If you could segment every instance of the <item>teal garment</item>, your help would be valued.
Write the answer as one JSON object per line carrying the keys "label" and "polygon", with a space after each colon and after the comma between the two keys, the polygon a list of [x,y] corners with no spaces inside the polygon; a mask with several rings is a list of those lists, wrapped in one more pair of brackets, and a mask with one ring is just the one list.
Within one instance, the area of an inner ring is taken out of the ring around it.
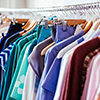
{"label": "teal garment", "polygon": [[32,34],[28,36],[25,38],[24,38],[20,41],[19,42],[17,46],[16,53],[15,51],[16,57],[14,57],[15,61],[15,63],[13,63],[13,67],[11,68],[13,68],[12,77],[14,74],[17,63],[18,59],[19,59],[20,53],[24,45],[29,41],[35,38],[37,33],[33,33],[35,34]]}
{"label": "teal garment", "polygon": [[[22,48],[22,44],[24,46],[27,42],[29,42],[30,40],[33,40],[36,37],[36,34],[32,34],[21,40],[21,41],[20,40],[17,46],[18,49],[21,49]],[[17,66],[13,78],[12,78],[12,81],[10,85],[10,87],[8,92],[7,97],[9,97],[12,91],[13,86],[14,86],[17,77],[16,76],[17,75],[20,68],[20,66]],[[6,100],[10,100],[11,98]],[[26,43],[24,41],[26,41]],[[17,58],[19,58],[18,56]],[[16,50],[19,51],[19,50]],[[23,44],[24,44],[24,45]],[[18,59],[17,59],[18,60]],[[17,71],[16,71],[17,70]]]}
{"label": "teal garment", "polygon": [[[2,100],[5,100],[7,94],[9,89],[12,78],[14,73],[14,69],[16,68],[15,65],[17,57],[16,59],[17,55],[18,51],[17,53],[18,49],[18,47],[17,46],[18,42],[19,42],[23,39],[29,36],[34,32],[32,31],[30,32],[26,35],[16,40],[13,47],[11,51],[11,53],[6,64],[5,63],[4,69],[6,70],[4,74],[4,85],[3,89]],[[36,34],[35,32],[34,34]],[[27,42],[27,41],[26,40],[26,42]],[[23,41],[23,43],[24,43],[24,42]]]}
{"label": "teal garment", "polygon": [[[17,100],[21,100],[22,98],[22,93],[24,85],[24,81],[26,76],[28,65],[28,51],[27,54],[25,57],[25,59],[23,58],[22,64],[18,73],[17,79],[14,85],[13,86],[12,92],[10,96],[11,97]],[[37,39],[38,43],[37,41],[37,45],[40,41],[41,42],[46,39],[51,35],[51,29],[50,28],[46,29],[45,30],[44,25],[38,34],[40,33],[39,37]],[[34,46],[34,42],[32,42],[32,44],[33,48],[31,49],[33,49],[35,45]]]}
{"label": "teal garment", "polygon": [[36,38],[32,43],[29,48],[29,56],[32,51],[34,47],[34,42],[37,41],[41,32],[42,26],[43,28],[43,25],[39,25],[38,28],[37,33],[37,37]]}
{"label": "teal garment", "polygon": [[40,25],[38,26],[37,35],[37,40],[39,38],[41,31],[41,30],[43,26],[44,25]]}
{"label": "teal garment", "polygon": [[50,28],[46,29],[45,30],[45,26],[43,26],[41,30],[41,33],[37,42],[38,43],[39,43],[48,38],[51,34],[51,29]]}
{"label": "teal garment", "polygon": [[[27,68],[28,68],[27,66],[28,66],[28,59],[27,58],[28,58],[28,50],[30,45],[29,44],[32,43],[32,41],[28,42],[28,45],[27,48],[25,47],[25,49],[26,51],[25,51],[25,54],[23,54],[25,56],[23,57],[22,63],[18,72],[15,72],[15,73],[19,73],[16,76],[17,78],[15,83],[14,88],[13,87],[12,93],[10,97],[12,97],[15,98],[16,100],[21,100],[22,97],[23,89],[24,88],[24,81],[25,81],[26,73],[27,72]],[[34,44],[35,47],[36,43]],[[26,45],[25,45],[26,46]],[[18,75],[18,76],[17,76]]]}
{"label": "teal garment", "polygon": [[34,46],[34,43],[37,43],[37,38],[35,38],[31,44],[28,51],[28,57],[30,55],[33,50]]}
{"label": "teal garment", "polygon": [[54,20],[52,19],[58,16],[52,16],[54,17],[49,18],[49,20]]}

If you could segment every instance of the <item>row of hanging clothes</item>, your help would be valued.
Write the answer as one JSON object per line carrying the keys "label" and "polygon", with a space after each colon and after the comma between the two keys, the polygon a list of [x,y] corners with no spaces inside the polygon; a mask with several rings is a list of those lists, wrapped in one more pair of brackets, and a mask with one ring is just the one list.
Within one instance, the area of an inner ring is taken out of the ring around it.
{"label": "row of hanging clothes", "polygon": [[[99,9],[98,3],[95,3],[94,8],[91,9],[92,4],[87,4],[87,6],[81,5],[80,6],[82,9],[79,10],[79,6],[75,5],[75,9],[68,9],[62,9],[67,12],[66,15],[73,15],[72,19],[65,16],[61,17],[62,16],[58,17],[54,15],[44,18],[37,20],[31,17],[30,19],[10,19],[6,16],[1,20],[6,23],[1,23],[0,28],[0,67],[1,71],[0,84],[0,99],[3,100],[100,100],[100,26],[99,28],[100,23],[99,12],[98,7]],[[57,15],[59,13],[61,9],[57,11]]]}

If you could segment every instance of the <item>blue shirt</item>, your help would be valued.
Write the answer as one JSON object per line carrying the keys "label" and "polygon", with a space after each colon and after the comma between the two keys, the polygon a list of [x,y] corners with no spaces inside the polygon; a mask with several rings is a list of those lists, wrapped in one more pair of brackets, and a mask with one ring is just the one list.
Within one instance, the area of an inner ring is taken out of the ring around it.
{"label": "blue shirt", "polygon": [[61,25],[57,25],[56,32],[55,42],[57,43],[73,35],[74,35],[75,28],[68,26],[67,25],[66,31],[64,31],[62,26]]}
{"label": "blue shirt", "polygon": [[84,35],[85,33],[83,29],[81,32],[64,40],[55,45],[51,48],[49,49],[46,56],[47,56],[45,60],[46,60],[44,69],[40,82],[36,98],[36,100],[53,100],[53,99],[55,92],[57,82],[59,74],[60,65],[61,59],[59,59],[55,58],[60,50],[66,46],[73,42],[77,39]]}
{"label": "blue shirt", "polygon": [[[75,30],[75,27],[71,27],[67,26],[67,30],[65,31],[63,31],[63,29],[61,25],[58,25],[57,27],[57,31],[55,31],[55,27],[52,27],[52,31],[51,34],[53,38],[56,38],[54,39],[55,43],[62,41],[64,39],[69,37],[73,35]],[[35,91],[36,93],[37,91],[37,89],[40,81],[37,75],[35,82],[35,88],[36,86]],[[46,33],[48,33],[49,29],[48,31],[47,30],[43,30],[41,31],[41,35],[45,36],[44,35],[44,34],[46,31],[48,32]],[[37,72],[36,72],[34,73],[39,73]],[[69,31],[70,31],[70,32],[69,33]],[[55,35],[55,33],[56,33],[56,34]]]}

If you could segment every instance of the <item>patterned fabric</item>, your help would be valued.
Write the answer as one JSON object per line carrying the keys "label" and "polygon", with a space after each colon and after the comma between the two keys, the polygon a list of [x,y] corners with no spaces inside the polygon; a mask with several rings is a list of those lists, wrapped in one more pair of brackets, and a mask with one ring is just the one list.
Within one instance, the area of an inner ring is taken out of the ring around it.
{"label": "patterned fabric", "polygon": [[88,70],[88,69],[90,62],[95,55],[100,52],[100,48],[97,49],[92,52],[91,52],[85,57],[83,65],[84,67],[82,79],[82,83],[81,88],[83,93],[83,91],[84,87],[87,74]]}
{"label": "patterned fabric", "polygon": [[8,58],[11,50],[14,44],[10,44],[12,45],[8,45],[10,46],[4,50],[4,51],[0,53],[0,65],[4,71],[3,65],[4,66],[7,61]]}

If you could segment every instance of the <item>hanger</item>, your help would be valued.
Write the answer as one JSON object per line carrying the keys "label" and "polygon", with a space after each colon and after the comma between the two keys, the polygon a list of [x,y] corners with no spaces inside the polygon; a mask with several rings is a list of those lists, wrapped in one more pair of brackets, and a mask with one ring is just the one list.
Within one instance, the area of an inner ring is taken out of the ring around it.
{"label": "hanger", "polygon": [[21,18],[23,19],[19,18],[17,18],[14,20],[20,24],[28,22],[29,19],[25,19]]}
{"label": "hanger", "polygon": [[96,33],[95,32],[99,26],[100,24],[100,19],[96,21],[96,23],[95,21],[93,25],[86,36],[85,40],[86,39],[87,40],[94,34],[92,33]]}
{"label": "hanger", "polygon": [[[7,27],[10,25],[10,21],[7,21],[7,16],[4,17],[6,18],[1,18],[2,24],[0,25],[0,29]],[[6,21],[6,23],[2,23],[5,21]],[[3,16],[4,16],[4,15],[3,14]]]}
{"label": "hanger", "polygon": [[[76,25],[81,24],[85,24],[86,20],[84,19],[61,19],[57,21],[57,19],[56,22],[58,22],[58,23],[62,21],[66,21],[67,26]],[[54,20],[50,20],[49,22],[48,20],[48,25],[52,25],[54,22]],[[41,25],[44,25],[44,22],[42,22]]]}
{"label": "hanger", "polygon": [[86,26],[88,22],[86,21],[82,27],[83,30]]}
{"label": "hanger", "polygon": [[21,35],[23,36],[30,32],[31,31],[35,29],[35,28],[38,24],[37,20],[36,22],[33,23],[35,24],[31,23],[33,24],[31,28],[27,30],[28,31],[23,34]]}
{"label": "hanger", "polygon": [[41,51],[41,54],[42,56],[46,54],[47,50],[55,44],[55,42],[52,43],[46,47]]}
{"label": "hanger", "polygon": [[[83,24],[87,21],[84,19],[60,19],[67,22],[67,24],[66,22],[67,26],[78,25],[79,24]],[[48,24],[51,24],[52,26],[53,20],[50,21],[48,21]],[[60,22],[59,20],[58,22]]]}
{"label": "hanger", "polygon": [[[30,20],[29,19],[20,19],[20,18],[17,18],[15,20],[17,23],[22,24],[22,23],[27,23],[23,26],[22,29],[26,29],[29,25],[30,22],[29,22]],[[6,27],[10,25],[10,23],[13,20],[9,18],[7,18],[7,16],[5,16],[5,18],[2,18],[3,21],[6,21],[6,23],[3,23],[3,25],[2,26],[0,26],[0,29]],[[28,25],[28,26],[27,25]],[[27,26],[27,27],[26,27]]]}
{"label": "hanger", "polygon": [[98,37],[100,41],[100,36],[98,36]]}
{"label": "hanger", "polygon": [[85,27],[84,32],[87,33],[89,31],[93,24],[93,21],[89,21],[91,22],[88,22],[87,26]]}
{"label": "hanger", "polygon": [[[27,19],[23,18],[25,19],[21,18],[15,18],[15,21],[20,24],[25,23],[30,19],[25,18]],[[2,18],[2,20],[8,22],[8,23],[12,21],[12,19],[6,17],[8,16],[4,15],[5,17],[6,18]]]}
{"label": "hanger", "polygon": [[24,29],[25,29],[30,22],[30,19],[29,19],[26,24],[21,28]]}
{"label": "hanger", "polygon": [[27,31],[31,29],[34,25],[34,23],[35,21],[30,19],[29,21],[28,19],[28,21],[23,28],[22,26],[22,29],[25,29],[19,33],[21,35],[25,33]]}
{"label": "hanger", "polygon": [[[57,58],[59,58],[63,57],[63,56],[67,51],[71,49],[75,46],[77,45],[77,41],[74,42],[64,48],[58,53]],[[93,25],[89,31],[90,32],[87,32],[87,34],[83,36],[87,41],[89,38],[93,33],[91,33],[91,30],[95,30],[96,31],[100,24],[100,19],[96,21]],[[88,26],[89,26],[94,22],[92,20],[92,23],[90,21],[90,25],[87,26],[87,29],[85,30],[88,30],[89,27]],[[99,38],[100,40],[100,35]],[[88,35],[88,39],[87,37]]]}

